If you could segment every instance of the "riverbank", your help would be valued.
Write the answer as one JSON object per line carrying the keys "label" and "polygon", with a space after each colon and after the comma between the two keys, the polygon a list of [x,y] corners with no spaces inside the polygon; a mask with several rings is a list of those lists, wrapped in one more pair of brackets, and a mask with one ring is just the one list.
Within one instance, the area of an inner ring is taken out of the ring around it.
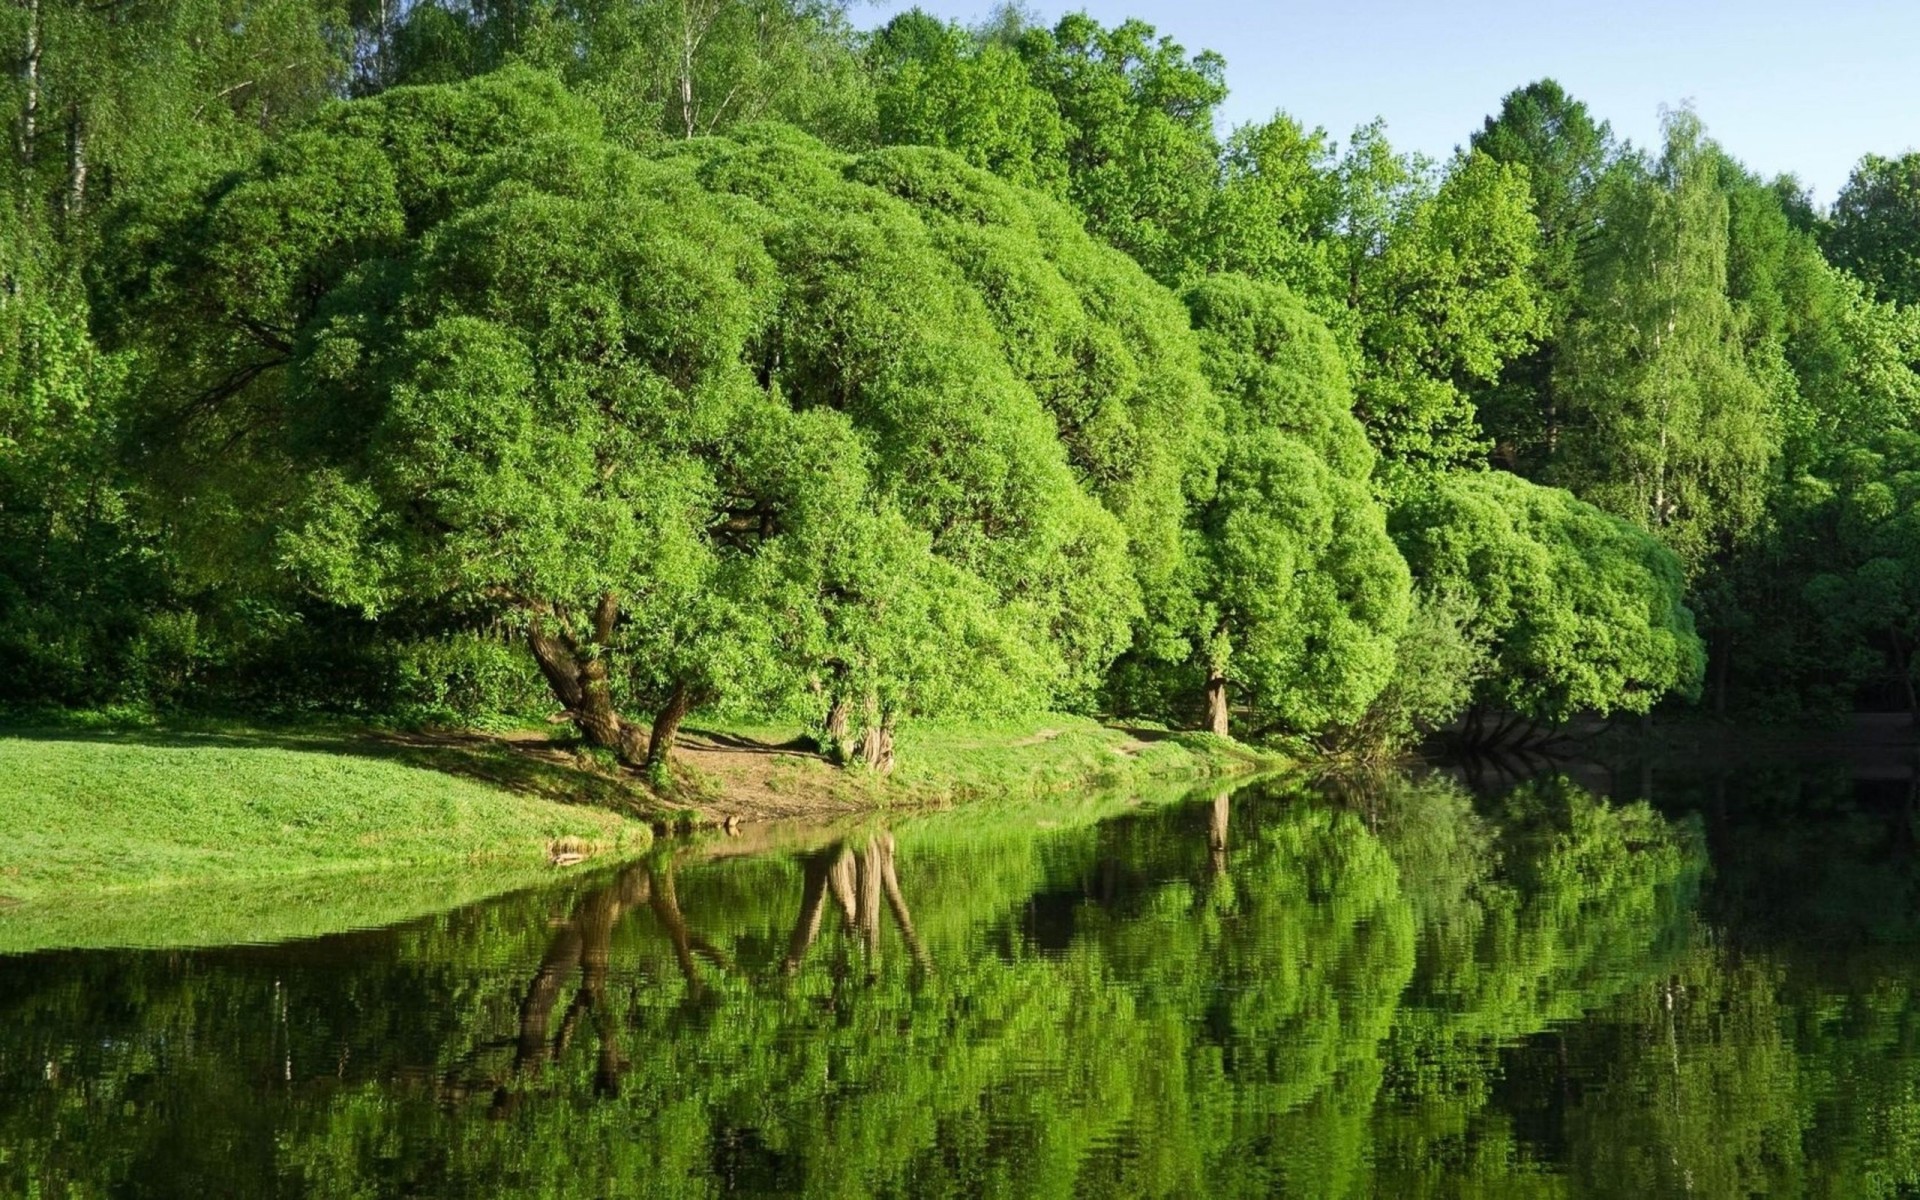
{"label": "riverbank", "polygon": [[[901,735],[899,767],[889,779],[834,765],[785,729],[739,728],[690,730],[664,794],[549,728],[483,731],[393,731],[343,725],[253,729],[232,724],[0,730],[0,925],[31,910],[107,904],[127,893],[216,886],[242,899],[211,906],[255,915],[286,895],[297,930],[300,888],[353,898],[364,887],[323,883],[371,875],[435,880],[487,876],[500,887],[536,877],[552,863],[645,850],[653,831],[879,810],[920,810],[988,799],[1027,800],[1077,792],[1142,790],[1153,781],[1238,775],[1282,765],[1279,757],[1202,735],[1108,726],[1081,717],[1053,716],[1017,724],[917,727]],[[364,914],[365,924],[410,915],[405,883],[394,889],[399,905]],[[422,897],[467,890],[463,885],[433,882]]]}
{"label": "riverbank", "polygon": [[0,739],[0,908],[194,884],[235,884],[376,871],[414,871],[472,867],[495,872],[537,868],[556,859],[641,850],[652,840],[646,822],[595,803],[568,803],[408,764],[392,756],[357,753],[353,738],[339,735],[262,732],[150,731],[10,731]]}

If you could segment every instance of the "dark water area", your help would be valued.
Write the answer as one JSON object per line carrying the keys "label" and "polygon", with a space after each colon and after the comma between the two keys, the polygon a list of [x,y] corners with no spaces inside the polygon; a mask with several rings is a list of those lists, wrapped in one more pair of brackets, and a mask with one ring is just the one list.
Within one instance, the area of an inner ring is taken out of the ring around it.
{"label": "dark water area", "polygon": [[1279,782],[1062,820],[956,814],[815,832],[757,854],[720,839],[403,926],[280,945],[168,951],[51,951],[0,960],[0,1196],[1491,1196],[1902,1196],[1920,1189],[1920,878],[1912,772],[1843,762],[1682,760],[1544,766],[1327,783]]}

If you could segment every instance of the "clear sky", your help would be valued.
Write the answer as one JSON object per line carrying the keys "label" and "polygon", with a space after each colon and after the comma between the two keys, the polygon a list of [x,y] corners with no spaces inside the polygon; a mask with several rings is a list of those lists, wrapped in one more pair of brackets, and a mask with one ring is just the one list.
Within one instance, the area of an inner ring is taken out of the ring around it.
{"label": "clear sky", "polygon": [[[1084,9],[1106,24],[1137,16],[1194,52],[1210,48],[1226,56],[1231,93],[1224,109],[1224,125],[1265,118],[1278,108],[1343,140],[1355,125],[1383,116],[1395,147],[1443,157],[1465,141],[1511,88],[1551,75],[1619,135],[1645,147],[1657,141],[1659,107],[1691,101],[1718,142],[1763,176],[1792,172],[1828,204],[1862,154],[1892,155],[1920,146],[1920,0],[1666,0],[1536,0],[1320,0],[1310,3],[1245,0],[1028,0],[1027,9],[1049,24],[1063,12]],[[920,0],[919,8],[970,24],[986,15],[994,0]],[[879,0],[853,9],[855,23],[871,27],[914,5],[910,0]]]}

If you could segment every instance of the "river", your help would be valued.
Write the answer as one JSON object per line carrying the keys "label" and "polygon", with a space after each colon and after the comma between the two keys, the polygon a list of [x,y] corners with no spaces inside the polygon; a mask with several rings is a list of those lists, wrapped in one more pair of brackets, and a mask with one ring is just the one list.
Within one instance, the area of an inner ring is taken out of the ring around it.
{"label": "river", "polygon": [[40,952],[0,959],[0,1195],[241,1196],[1443,1196],[1898,1195],[1920,1188],[1920,880],[1911,773],[1800,761],[1702,770],[1579,767],[1259,783],[1152,805],[1117,799],[1044,809],[979,810],[679,843],[625,867],[572,870],[551,885],[405,924],[274,945]]}

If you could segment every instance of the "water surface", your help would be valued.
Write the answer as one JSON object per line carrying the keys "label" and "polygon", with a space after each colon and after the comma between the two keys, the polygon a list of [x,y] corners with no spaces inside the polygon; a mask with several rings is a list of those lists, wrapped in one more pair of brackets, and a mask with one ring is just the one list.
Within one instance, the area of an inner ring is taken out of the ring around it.
{"label": "water surface", "polygon": [[842,827],[751,855],[722,839],[394,928],[275,945],[168,951],[51,951],[0,960],[0,1195],[257,1196],[956,1196],[1899,1195],[1920,1186],[1920,958],[1913,786],[1909,777],[1799,765],[1689,775],[1552,771],[1470,789],[1441,775],[1321,786],[1289,782],[1055,821],[940,818]]}

